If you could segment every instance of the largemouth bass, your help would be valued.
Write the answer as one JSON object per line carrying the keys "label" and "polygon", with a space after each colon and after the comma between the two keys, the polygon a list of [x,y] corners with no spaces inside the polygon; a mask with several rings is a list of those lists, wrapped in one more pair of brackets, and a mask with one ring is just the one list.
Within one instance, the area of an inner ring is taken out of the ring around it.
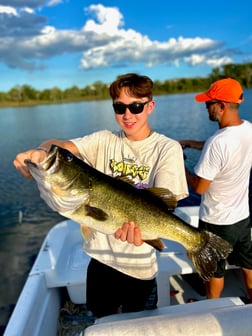
{"label": "largemouth bass", "polygon": [[229,243],[217,236],[207,231],[201,231],[189,225],[169,211],[167,204],[174,208],[176,201],[173,195],[166,189],[160,188],[138,189],[131,184],[121,179],[111,177],[93,168],[67,150],[53,144],[47,156],[41,163],[34,163],[29,160],[25,161],[40,190],[40,194],[50,208],[64,216],[78,222],[81,226],[84,238],[88,239],[90,231],[96,230],[105,234],[114,234],[117,229],[121,227],[124,222],[134,221],[141,230],[143,240],[161,250],[163,246],[161,238],[172,240],[181,243],[186,249],[189,257],[199,275],[205,280],[209,280],[213,275],[216,269],[218,260],[226,258],[232,249]]}

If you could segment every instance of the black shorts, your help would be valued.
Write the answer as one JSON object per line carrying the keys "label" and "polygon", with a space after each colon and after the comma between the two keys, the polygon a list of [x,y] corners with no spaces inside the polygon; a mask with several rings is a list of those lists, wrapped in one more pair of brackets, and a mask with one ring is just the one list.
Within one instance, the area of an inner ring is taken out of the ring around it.
{"label": "black shorts", "polygon": [[[227,241],[232,245],[233,249],[232,253],[228,257],[227,259],[229,263],[243,268],[252,269],[252,247],[251,232],[250,217],[231,225],[220,225],[207,223],[200,220],[199,223],[199,228],[210,231],[219,236]],[[219,278],[224,277],[226,261],[221,259],[218,263],[216,272],[214,273],[214,277]]]}
{"label": "black shorts", "polygon": [[87,277],[87,290],[86,294],[87,300],[87,307],[96,317],[100,317],[117,313],[120,309],[121,312],[134,312],[149,309],[155,309],[157,306],[157,286],[156,279],[146,280],[142,280],[131,277],[120,272],[92,258],[88,266]]}

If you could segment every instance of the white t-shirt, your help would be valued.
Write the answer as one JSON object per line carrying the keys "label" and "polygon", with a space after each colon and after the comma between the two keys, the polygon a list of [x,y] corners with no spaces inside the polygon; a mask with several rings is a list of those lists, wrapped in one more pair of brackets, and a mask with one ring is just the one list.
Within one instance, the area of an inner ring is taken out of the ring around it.
{"label": "white t-shirt", "polygon": [[249,205],[248,194],[249,180],[252,163],[252,124],[245,120],[241,125],[228,127],[217,130],[213,136],[208,139],[204,146],[199,161],[194,170],[196,175],[205,179],[212,181],[207,191],[202,196],[199,216],[201,220],[213,224],[227,225],[235,223],[248,217],[249,215]]}
{"label": "white t-shirt", "polygon": [[[188,196],[188,192],[184,169],[182,150],[180,144],[176,141],[155,132],[145,139],[140,141],[131,141],[125,136],[123,131],[117,132],[113,132],[104,130],[84,137],[70,140],[76,145],[83,160],[93,167],[106,174],[114,177],[119,176],[126,176],[132,180],[137,188],[144,188],[153,186],[167,188],[176,195],[177,201]],[[112,267],[128,275],[141,279],[151,279],[155,277],[157,273],[157,263],[155,250],[149,245],[145,243],[138,247],[132,244],[115,239],[114,235],[105,235],[96,231],[93,239],[84,242],[84,248],[87,254],[103,263]]]}

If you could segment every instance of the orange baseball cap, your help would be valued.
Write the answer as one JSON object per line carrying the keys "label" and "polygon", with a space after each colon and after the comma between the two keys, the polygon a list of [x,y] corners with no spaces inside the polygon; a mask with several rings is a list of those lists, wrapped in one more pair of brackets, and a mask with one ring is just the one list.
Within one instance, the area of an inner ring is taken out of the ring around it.
{"label": "orange baseball cap", "polygon": [[226,102],[235,103],[241,103],[244,101],[243,94],[243,90],[239,82],[231,78],[225,78],[214,82],[206,92],[199,94],[195,96],[195,100],[198,102],[205,102],[213,100],[217,100]]}

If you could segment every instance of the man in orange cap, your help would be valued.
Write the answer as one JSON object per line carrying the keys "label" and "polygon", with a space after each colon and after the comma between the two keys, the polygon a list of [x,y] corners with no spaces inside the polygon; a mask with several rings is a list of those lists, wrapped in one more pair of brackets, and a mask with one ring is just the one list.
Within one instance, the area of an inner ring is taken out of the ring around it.
{"label": "man in orange cap", "polygon": [[208,102],[219,101],[230,102],[239,104],[243,102],[244,101],[243,96],[243,90],[239,82],[231,78],[226,78],[217,81],[212,84],[208,90],[204,93],[198,94],[195,98],[197,102]]}
{"label": "man in orange cap", "polygon": [[[247,288],[250,302],[252,302],[252,249],[248,194],[249,181],[252,164],[252,124],[240,118],[238,111],[240,105],[243,101],[243,91],[239,82],[231,78],[227,78],[215,81],[206,92],[196,95],[196,102],[205,102],[210,121],[217,121],[220,127],[205,143],[191,140],[179,140],[183,148],[188,147],[202,149],[201,157],[194,169],[195,175],[186,169],[187,182],[197,193],[202,195],[199,214],[199,227],[211,231],[225,239],[233,246],[233,263],[241,267]],[[206,293],[208,298],[219,298],[224,287],[225,260],[221,260],[213,277],[206,285]]]}

